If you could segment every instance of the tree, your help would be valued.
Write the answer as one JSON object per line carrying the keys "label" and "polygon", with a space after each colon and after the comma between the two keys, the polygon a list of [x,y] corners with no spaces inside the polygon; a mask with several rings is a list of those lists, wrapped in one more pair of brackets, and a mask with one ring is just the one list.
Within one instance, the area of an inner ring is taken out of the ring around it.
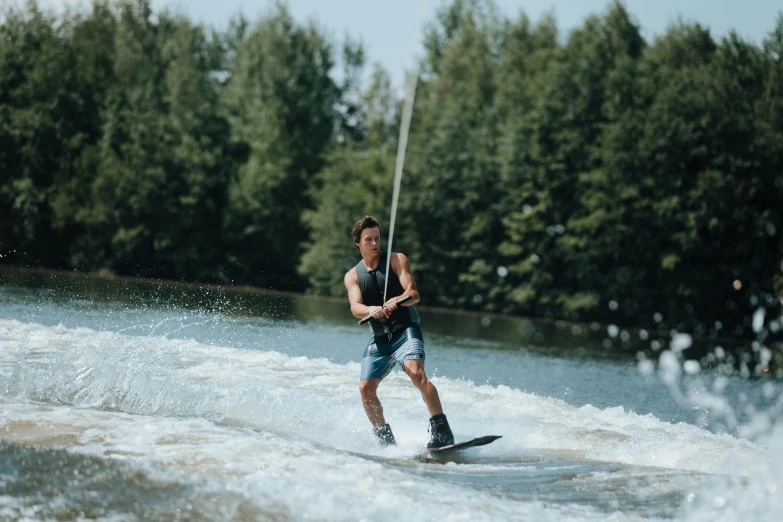
{"label": "tree", "polygon": [[274,12],[262,19],[238,46],[231,75],[227,82],[223,105],[230,122],[234,139],[247,144],[250,153],[229,185],[229,201],[224,223],[224,232],[228,245],[225,272],[229,280],[240,280],[263,286],[290,289],[303,287],[296,269],[308,234],[301,220],[302,212],[310,206],[309,196],[314,177],[323,168],[325,155],[335,128],[335,107],[339,97],[338,89],[329,74],[333,64],[331,47],[313,26],[299,27],[285,7],[278,5]]}
{"label": "tree", "polygon": [[517,207],[509,212],[504,222],[508,240],[500,247],[509,260],[511,292],[509,297],[517,310],[538,315],[576,319],[596,309],[603,299],[595,292],[602,267],[596,264],[586,265],[577,262],[580,253],[591,246],[580,228],[579,216],[582,211],[580,181],[602,165],[595,149],[606,120],[607,78],[616,68],[639,57],[646,48],[638,27],[621,4],[614,2],[603,18],[590,17],[584,26],[572,32],[565,46],[557,52],[530,117],[529,156],[523,164],[516,164],[515,169],[525,168],[517,177],[522,182],[513,192],[519,197]]}
{"label": "tree", "polygon": [[[491,291],[499,308],[505,311],[524,311],[531,314],[532,309],[522,303],[528,303],[529,286],[515,288],[512,281],[515,277],[508,278],[508,266],[515,265],[521,269],[519,256],[523,253],[518,242],[507,234],[508,229],[503,225],[519,213],[520,209],[526,214],[531,207],[524,202],[528,195],[533,152],[531,146],[537,126],[535,115],[541,92],[545,90],[558,48],[556,22],[551,15],[545,16],[534,28],[525,14],[521,12],[517,22],[506,24],[498,71],[498,98],[496,109],[501,127],[498,142],[498,157],[500,173],[500,184],[508,189],[501,194],[496,210],[504,233],[498,249],[499,258],[494,287]],[[530,280],[533,286],[549,284]],[[534,278],[542,273],[531,274]]]}
{"label": "tree", "polygon": [[381,221],[383,236],[387,238],[394,169],[396,137],[399,116],[388,73],[376,64],[370,84],[360,96],[358,106],[363,108],[354,127],[363,129],[358,140],[348,136],[330,152],[327,166],[319,173],[317,186],[313,195],[313,209],[305,212],[304,219],[308,226],[312,239],[302,258],[299,274],[309,282],[308,290],[317,294],[345,296],[343,274],[361,259],[350,237],[351,225],[368,213]]}
{"label": "tree", "polygon": [[84,104],[90,104],[83,96],[82,83],[75,70],[76,57],[68,39],[68,24],[56,28],[54,18],[40,11],[35,2],[29,2],[25,11],[9,7],[0,26],[0,173],[0,251],[5,262],[62,266],[67,250],[68,238],[58,235],[51,225],[50,195],[58,189],[60,181],[70,175],[83,142],[95,134],[94,120],[81,118]]}
{"label": "tree", "polygon": [[[783,12],[778,17],[775,28],[770,33],[763,43],[766,61],[769,73],[766,86],[762,100],[757,107],[757,113],[761,116],[760,123],[765,140],[768,145],[765,149],[769,154],[767,159],[768,165],[783,165]],[[783,216],[778,206],[777,211],[769,213],[767,222],[764,227],[767,234],[777,238],[777,250],[780,261],[779,270],[774,279],[775,283],[774,291],[779,299],[783,299]],[[769,193],[770,197],[778,199],[783,195],[783,175],[773,169],[765,174],[774,186]]]}
{"label": "tree", "polygon": [[[161,12],[153,22],[148,1],[117,3],[117,17],[102,4],[95,4],[91,17],[74,21],[74,32],[83,76],[93,79],[98,95],[89,114],[100,126],[100,138],[86,142],[76,163],[75,174],[63,182],[63,188],[53,200],[57,228],[78,230],[71,245],[70,265],[85,269],[106,268],[128,274],[199,280],[215,280],[215,266],[223,250],[204,230],[220,231],[225,204],[227,180],[233,161],[227,121],[218,115],[219,84],[213,73],[209,52],[210,44],[201,27],[191,25],[186,19]],[[82,197],[86,186],[88,198]]]}
{"label": "tree", "polygon": [[[450,40],[444,44],[438,59],[438,75],[423,85],[421,107],[425,113],[412,131],[404,197],[400,207],[403,236],[409,245],[419,284],[429,302],[464,307],[478,307],[487,292],[486,275],[496,266],[494,248],[498,240],[497,216],[491,210],[498,197],[498,171],[495,159],[497,124],[493,107],[496,90],[495,79],[496,62],[492,44],[499,33],[492,19],[467,9]],[[488,18],[487,25],[478,25],[477,19]]]}

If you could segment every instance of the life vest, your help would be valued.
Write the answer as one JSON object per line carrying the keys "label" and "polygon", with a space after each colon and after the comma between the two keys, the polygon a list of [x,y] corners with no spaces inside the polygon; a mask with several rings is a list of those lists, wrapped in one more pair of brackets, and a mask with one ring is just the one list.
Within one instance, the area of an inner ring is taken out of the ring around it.
{"label": "life vest", "polygon": [[[386,279],[384,273],[386,266],[386,252],[382,252],[376,269],[370,271],[361,260],[356,266],[358,282],[362,295],[363,303],[367,306],[382,306],[384,287]],[[405,329],[415,324],[419,324],[419,315],[414,305],[398,307],[389,318],[371,319],[369,323],[375,336],[386,335]],[[390,297],[395,297],[403,294],[404,290],[397,275],[390,265],[388,285],[386,293]]]}

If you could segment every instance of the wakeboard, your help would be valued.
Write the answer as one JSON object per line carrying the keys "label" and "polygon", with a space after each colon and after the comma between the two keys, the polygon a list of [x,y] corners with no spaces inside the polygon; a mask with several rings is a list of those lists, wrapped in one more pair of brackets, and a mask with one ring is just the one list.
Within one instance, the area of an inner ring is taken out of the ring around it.
{"label": "wakeboard", "polygon": [[486,445],[502,437],[497,435],[489,435],[480,437],[467,441],[447,446],[439,447],[441,448],[428,449],[428,454],[441,454],[450,452],[463,450],[468,448]]}

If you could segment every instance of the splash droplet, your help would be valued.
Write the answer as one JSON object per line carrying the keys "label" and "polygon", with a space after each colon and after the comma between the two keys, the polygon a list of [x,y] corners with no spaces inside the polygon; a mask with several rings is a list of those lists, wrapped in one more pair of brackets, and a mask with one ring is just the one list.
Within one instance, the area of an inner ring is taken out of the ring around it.
{"label": "splash droplet", "polygon": [[654,363],[651,361],[646,359],[639,361],[637,368],[640,374],[644,376],[651,376],[654,372]]}

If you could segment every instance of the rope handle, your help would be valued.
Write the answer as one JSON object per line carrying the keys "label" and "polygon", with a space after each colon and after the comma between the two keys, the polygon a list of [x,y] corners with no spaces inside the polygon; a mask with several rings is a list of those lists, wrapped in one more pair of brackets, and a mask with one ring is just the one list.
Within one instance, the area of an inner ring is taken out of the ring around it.
{"label": "rope handle", "polygon": [[[412,299],[414,295],[408,295],[396,301],[396,305],[400,305]],[[366,323],[374,317],[371,316],[379,310],[376,310],[376,311],[360,320],[358,324],[362,325]],[[386,306],[385,304],[381,309],[385,308]]]}

